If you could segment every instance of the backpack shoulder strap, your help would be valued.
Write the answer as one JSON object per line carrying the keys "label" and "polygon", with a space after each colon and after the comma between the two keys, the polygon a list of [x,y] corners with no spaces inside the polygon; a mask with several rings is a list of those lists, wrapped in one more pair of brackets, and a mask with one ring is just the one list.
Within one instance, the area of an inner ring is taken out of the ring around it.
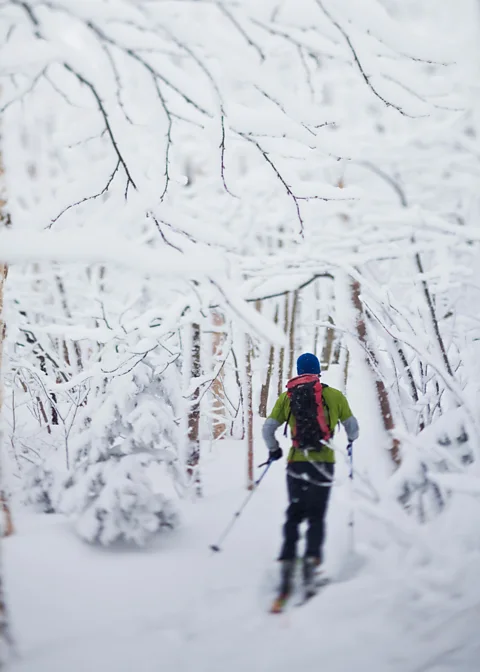
{"label": "backpack shoulder strap", "polygon": [[[323,394],[322,395],[322,403],[324,410],[325,418],[328,426],[330,427],[330,410],[325,398]],[[323,386],[321,387],[325,387],[327,386]]]}
{"label": "backpack shoulder strap", "polygon": [[291,409],[288,414],[286,422],[285,421],[284,434],[283,432],[284,437],[286,437],[290,419],[291,417]]}

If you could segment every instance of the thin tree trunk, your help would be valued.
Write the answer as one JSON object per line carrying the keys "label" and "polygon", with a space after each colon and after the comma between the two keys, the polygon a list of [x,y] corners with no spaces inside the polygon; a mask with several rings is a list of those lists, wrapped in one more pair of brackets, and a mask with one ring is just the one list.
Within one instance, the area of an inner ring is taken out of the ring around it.
{"label": "thin tree trunk", "polygon": [[[202,495],[200,472],[199,473],[200,450],[200,392],[198,388],[191,394],[188,421],[188,448],[189,452],[187,460],[187,472],[190,477],[195,479],[196,491],[197,495]],[[201,373],[201,362],[200,358],[201,342],[201,336],[200,325],[192,323],[191,328],[192,332],[191,343],[191,379],[199,378]]]}
{"label": "thin tree trunk", "polygon": [[252,345],[250,337],[246,334],[245,339],[245,353],[246,361],[245,372],[246,376],[245,385],[245,403],[244,407],[245,419],[245,425],[247,441],[247,486],[250,491],[254,486],[254,470],[253,423],[253,395],[252,372]]}
{"label": "thin tree trunk", "polygon": [[296,320],[298,309],[299,297],[300,293],[298,289],[294,291],[292,304],[292,308],[289,331],[289,358],[288,377],[290,380],[293,376],[295,356],[295,340]]}
{"label": "thin tree trunk", "polygon": [[[415,253],[415,262],[418,270],[422,277],[421,282],[424,295],[431,318],[433,330],[446,368],[450,376],[453,378],[454,376],[446,350],[444,342],[440,332],[438,321],[435,310],[433,298],[431,294],[427,283],[423,276],[424,272],[423,264],[419,253]],[[415,237],[412,237],[412,242],[415,242]]]}
{"label": "thin tree trunk", "polygon": [[[284,364],[285,354],[285,349],[286,348],[282,347],[279,352],[278,373],[278,395],[282,394],[283,388]],[[284,331],[286,335],[288,333],[289,315],[289,295],[288,292],[285,296],[284,315]]]}
{"label": "thin tree trunk", "polygon": [[343,381],[345,394],[347,391],[348,374],[349,368],[349,364],[350,354],[348,349],[347,348],[343,367]]}
{"label": "thin tree trunk", "polygon": [[[8,265],[0,260],[0,480],[0,508],[2,509],[4,521],[3,532],[4,536],[9,536],[14,531],[11,513],[6,499],[1,476],[1,463],[3,456],[3,422],[2,418],[3,396],[4,395],[3,386],[2,366],[4,349],[4,345],[6,334],[6,326],[4,318],[4,290],[8,272]],[[6,207],[6,192],[4,184],[4,177],[3,158],[0,151],[0,229],[11,225],[11,219]]]}
{"label": "thin tree trunk", "polygon": [[337,365],[341,364],[340,363],[342,347],[342,337],[337,335],[334,342],[333,355],[332,360],[332,364]]}
{"label": "thin tree trunk", "polygon": [[[72,314],[68,304],[66,290],[62,278],[57,274],[55,274],[55,279],[60,298],[60,302],[62,306],[65,315],[70,321],[72,318]],[[83,370],[82,352],[81,351],[79,341],[71,341],[75,354],[75,364],[77,373]],[[63,349],[65,360],[73,368],[72,359],[69,352],[69,345],[67,341],[63,341]]]}
{"label": "thin tree trunk", "polygon": [[[404,368],[408,381],[412,398],[418,405],[419,399],[418,392],[412,372],[411,367],[408,363],[405,353],[398,340],[395,338],[394,343],[398,354]],[[419,422],[418,427],[421,432],[425,427],[425,423],[423,417],[423,410],[419,418]]]}
{"label": "thin tree trunk", "polygon": [[[231,352],[234,363],[234,368],[235,378],[239,395],[239,404],[238,408],[241,412],[240,416],[242,420],[241,427],[241,434],[239,438],[242,441],[245,437],[245,428],[244,399],[244,383],[242,380],[241,372],[239,367],[239,359],[236,354],[234,347],[233,346]],[[232,425],[231,435],[233,435],[233,429],[235,420],[234,422],[233,420]],[[240,361],[244,361],[241,359],[240,357]],[[232,325],[229,326],[232,328]]]}
{"label": "thin tree trunk", "polygon": [[[353,304],[357,312],[356,323],[357,333],[360,341],[368,354],[367,363],[374,376],[378,400],[385,430],[389,433],[393,431],[395,427],[388,393],[384,383],[379,376],[379,363],[377,358],[369,343],[368,338],[363,307],[360,297],[360,282],[354,279],[351,284],[351,295]],[[398,439],[392,438],[390,453],[392,460],[397,468],[401,462],[400,451],[400,443]],[[344,188],[344,181],[342,177],[338,183],[339,188]]]}
{"label": "thin tree trunk", "polygon": [[[368,341],[367,331],[362,303],[360,297],[360,283],[355,279],[351,285],[351,293],[353,304],[357,312],[356,326],[358,337],[368,354],[367,362],[373,373],[375,380],[376,389],[385,430],[390,433],[395,427],[387,390],[383,382],[377,373],[379,366],[378,360]],[[393,438],[390,453],[391,457],[397,467],[400,463],[400,444],[397,438]]]}
{"label": "thin tree trunk", "polygon": [[[4,313],[4,288],[8,272],[8,268],[6,264],[0,263],[0,451],[1,449],[0,457],[3,457],[3,422],[2,413],[4,392],[3,387],[2,365],[3,359],[4,344],[6,335],[6,325],[3,317]],[[10,536],[14,531],[11,513],[5,495],[3,487],[3,483],[0,482],[0,506],[3,516],[3,536]]]}
{"label": "thin tree trunk", "polygon": [[[328,327],[326,330],[326,335],[322,351],[321,359],[323,368],[327,371],[331,363],[332,352],[333,344],[335,336],[335,332],[333,328]],[[328,322],[334,323],[330,315],[328,318]]]}
{"label": "thin tree trunk", "polygon": [[[46,357],[45,352],[32,331],[23,330],[27,343],[32,346],[32,351],[39,363],[40,369],[43,373],[47,375]],[[51,409],[51,420],[53,425],[58,425],[58,415],[56,407],[56,397],[55,393],[50,393],[48,396],[49,405]],[[41,415],[47,428],[49,435],[52,432],[49,419],[43,402],[40,396],[37,396],[36,399]],[[26,317],[25,311],[21,311],[20,314]],[[49,363],[53,363],[51,359]]]}
{"label": "thin tree trunk", "polygon": [[[224,377],[223,368],[212,383],[212,387],[213,401],[212,406],[214,418],[213,419],[213,435],[214,439],[219,439],[224,437],[227,431],[225,419],[226,415],[225,410]],[[225,320],[223,315],[218,311],[214,310],[212,313],[212,320],[214,327],[212,335],[212,353],[214,361],[213,366],[225,355],[223,352],[223,346],[225,338]]]}
{"label": "thin tree trunk", "polygon": [[[273,344],[270,345],[269,354],[265,383],[261,385],[259,411],[259,415],[264,418],[267,416],[268,400],[269,391],[274,367],[274,361],[275,349]],[[277,303],[274,318],[274,323],[278,325],[278,316],[279,310]]]}
{"label": "thin tree trunk", "polygon": [[[0,504],[4,521],[3,532],[4,536],[12,534],[14,530],[11,514],[5,496],[3,486],[3,476],[1,464],[3,459],[3,417],[2,413],[3,401],[3,367],[2,367],[6,329],[4,317],[4,289],[8,271],[7,265],[0,258]],[[8,613],[5,600],[2,567],[0,563],[0,666],[6,661],[8,652],[12,644],[12,640],[9,628]],[[6,209],[6,200],[4,182],[4,175],[2,155],[0,150],[0,228],[7,227],[12,223]]]}
{"label": "thin tree trunk", "polygon": [[317,354],[319,349],[318,347],[320,328],[318,324],[321,318],[320,303],[320,284],[317,279],[314,283],[315,307],[315,326],[314,333],[313,348],[312,353]]}

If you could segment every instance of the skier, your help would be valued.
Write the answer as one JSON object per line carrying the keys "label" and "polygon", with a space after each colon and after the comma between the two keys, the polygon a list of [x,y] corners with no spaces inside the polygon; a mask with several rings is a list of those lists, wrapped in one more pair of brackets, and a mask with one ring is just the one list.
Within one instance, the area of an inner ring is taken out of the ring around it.
{"label": "skier", "polygon": [[342,422],[347,434],[349,451],[359,434],[359,426],[344,395],[338,390],[320,383],[320,362],[314,354],[304,353],[297,360],[297,376],[287,383],[287,391],[280,395],[262,429],[263,437],[268,448],[270,461],[280,460],[283,452],[275,436],[276,430],[284,423],[290,427],[293,443],[287,458],[287,484],[289,503],[286,513],[286,521],[283,528],[283,543],[278,560],[282,561],[282,575],[279,599],[286,599],[291,591],[291,585],[295,564],[299,526],[304,520],[308,520],[308,526],[303,567],[304,586],[313,594],[313,580],[315,571],[323,561],[322,551],[324,539],[325,518],[334,472],[335,455],[333,450],[325,444],[331,437],[338,422]]}

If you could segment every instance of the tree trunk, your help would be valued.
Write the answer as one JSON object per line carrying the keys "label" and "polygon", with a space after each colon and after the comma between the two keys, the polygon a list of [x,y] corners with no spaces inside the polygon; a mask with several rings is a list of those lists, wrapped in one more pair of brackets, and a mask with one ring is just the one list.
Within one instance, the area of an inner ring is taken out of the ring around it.
{"label": "tree trunk", "polygon": [[[335,337],[335,332],[333,328],[329,327],[326,330],[326,334],[321,356],[322,366],[324,370],[328,370],[331,363],[333,344]],[[334,323],[330,315],[328,318],[328,322]]]}
{"label": "tree trunk", "polygon": [[[2,417],[3,395],[3,386],[2,367],[4,347],[4,343],[6,335],[6,326],[4,318],[4,290],[8,272],[8,265],[0,260],[0,505],[3,515],[3,535],[8,536],[13,533],[14,529],[10,510],[5,495],[3,487],[3,479],[1,473],[1,463],[3,456],[3,422]],[[6,207],[6,192],[4,184],[4,177],[3,158],[0,151],[0,228],[11,226],[11,219]]]}
{"label": "tree trunk", "polygon": [[[389,433],[395,428],[389,397],[387,390],[383,382],[379,377],[379,362],[368,341],[368,338],[363,307],[360,297],[360,281],[354,280],[351,285],[351,295],[353,304],[357,312],[356,323],[356,328],[359,339],[368,355],[366,358],[368,366],[372,371],[374,377],[379,404],[385,430]],[[390,450],[391,458],[397,468],[401,462],[400,453],[400,443],[397,438],[392,438],[392,442]],[[344,188],[344,181],[341,177],[338,183],[338,188]]]}
{"label": "tree trunk", "polygon": [[[227,429],[225,419],[225,408],[224,377],[223,367],[216,377],[212,384],[213,401],[212,406],[214,418],[213,419],[213,435],[214,439],[219,439],[225,436]],[[213,366],[214,370],[216,365],[225,355],[223,348],[225,337],[225,320],[223,315],[215,309],[212,313],[212,320],[214,327],[212,335],[212,344]],[[218,327],[218,331],[214,328]]]}
{"label": "tree trunk", "polygon": [[[188,446],[187,473],[195,482],[196,492],[198,496],[202,495],[200,472],[199,473],[200,450],[200,392],[197,387],[190,397],[189,403],[188,426]],[[200,348],[201,350],[201,336],[200,325],[196,324],[191,324],[191,381],[200,377],[201,371]]]}
{"label": "tree trunk", "polygon": [[349,366],[349,362],[350,354],[348,349],[347,348],[343,365],[343,380],[344,390],[346,394],[347,388],[348,376]]}
{"label": "tree trunk", "polygon": [[299,297],[300,293],[298,289],[294,291],[293,298],[292,307],[289,331],[289,356],[288,379],[290,380],[293,376],[295,356],[295,341],[296,319],[298,309]]}
{"label": "tree trunk", "polygon": [[[319,350],[318,346],[319,342],[320,328],[318,324],[321,320],[320,299],[320,283],[317,279],[314,283],[315,307],[315,326],[314,333],[313,346],[312,353],[317,354]],[[323,357],[322,362],[323,364]]]}
{"label": "tree trunk", "polygon": [[[267,418],[268,399],[271,380],[273,374],[275,349],[274,345],[270,345],[269,352],[269,356],[266,374],[265,383],[261,387],[260,395],[259,412],[260,417]],[[278,325],[278,316],[279,312],[277,303],[274,318],[274,323]]]}
{"label": "tree trunk", "polygon": [[247,486],[250,491],[254,486],[254,468],[253,461],[254,457],[253,444],[253,396],[252,373],[252,345],[250,337],[246,334],[245,339],[245,358],[246,356],[245,377],[244,414],[245,418],[244,422],[247,441]]}
{"label": "tree trunk", "polygon": [[[3,316],[4,312],[4,287],[8,272],[8,268],[6,264],[0,263],[0,445],[1,455],[3,458],[3,421],[2,417],[3,399],[3,378],[2,374],[3,368],[2,364],[3,360],[3,347],[6,335],[6,325]],[[12,534],[14,530],[11,514],[5,495],[2,482],[0,482],[0,506],[3,516],[3,523],[2,527],[4,536],[8,536]],[[0,473],[1,471],[1,463],[0,465]]]}
{"label": "tree trunk", "polygon": [[[427,283],[424,276],[424,267],[419,253],[415,253],[415,263],[421,277],[421,283],[423,292],[430,316],[433,330],[445,367],[450,376],[454,379],[454,375],[448,356],[443,339],[441,335],[438,320],[435,309],[434,300],[431,294]],[[412,243],[415,243],[415,237],[412,237]]]}
{"label": "tree trunk", "polygon": [[[383,382],[379,377],[378,371],[379,365],[378,360],[368,341],[367,331],[362,303],[360,297],[360,284],[357,280],[353,280],[351,287],[351,292],[352,300],[357,312],[356,327],[359,339],[368,354],[367,362],[373,373],[375,380],[376,389],[385,430],[389,433],[394,429],[394,423],[388,393]],[[400,445],[398,439],[393,438],[391,447],[390,454],[395,465],[399,467],[400,461]]]}
{"label": "tree trunk", "polygon": [[[278,373],[278,397],[283,391],[284,362],[285,356],[285,348],[282,346],[279,352]],[[284,317],[284,331],[286,335],[288,333],[289,317],[289,293],[285,294]]]}
{"label": "tree trunk", "polygon": [[[10,511],[5,496],[3,488],[3,475],[1,465],[3,457],[3,420],[2,416],[3,396],[3,370],[2,366],[6,328],[4,317],[4,289],[8,271],[7,265],[0,260],[0,506],[3,516],[3,535],[7,536],[12,534],[14,530]],[[4,594],[2,569],[0,564],[0,665],[6,660],[8,651],[11,647],[12,641],[9,628],[8,615]],[[1,151],[0,154],[0,229],[10,225],[10,218],[6,209],[6,201],[3,177],[4,172]]]}
{"label": "tree trunk", "polygon": [[[76,374],[83,370],[83,359],[80,344],[77,340],[63,340],[63,351],[65,360],[68,365],[72,367]],[[60,303],[67,319],[72,321],[72,313],[69,306],[67,298],[67,294],[63,280],[57,273],[54,276],[60,299]],[[73,357],[70,351],[73,346]]]}

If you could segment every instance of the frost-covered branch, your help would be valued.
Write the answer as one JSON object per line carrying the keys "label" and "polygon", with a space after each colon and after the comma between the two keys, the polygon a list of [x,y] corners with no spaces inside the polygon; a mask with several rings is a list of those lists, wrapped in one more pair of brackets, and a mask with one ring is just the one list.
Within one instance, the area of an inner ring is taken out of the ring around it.
{"label": "frost-covered branch", "polygon": [[342,35],[353,57],[355,63],[362,77],[367,85],[375,96],[384,103],[387,107],[391,107],[395,109],[404,116],[414,118],[415,116],[408,113],[401,107],[390,101],[383,96],[372,83],[371,78],[366,72],[359,57],[356,49],[348,33],[326,8],[322,0],[314,0],[317,5],[329,20],[338,30]]}

